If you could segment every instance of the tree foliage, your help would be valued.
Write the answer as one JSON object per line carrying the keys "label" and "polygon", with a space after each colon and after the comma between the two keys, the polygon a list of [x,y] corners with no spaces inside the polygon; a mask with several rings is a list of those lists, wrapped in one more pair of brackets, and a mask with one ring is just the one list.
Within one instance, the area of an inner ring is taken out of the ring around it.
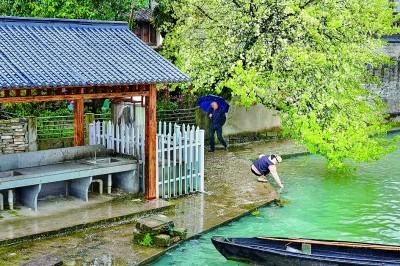
{"label": "tree foliage", "polygon": [[[0,15],[15,16],[42,17],[76,19],[74,18],[87,19],[112,20],[127,20],[130,13],[132,0],[0,0]],[[147,0],[137,0],[132,2],[135,3],[142,4]]]}
{"label": "tree foliage", "polygon": [[267,107],[280,111],[285,133],[306,146],[310,152],[325,155],[331,166],[342,167],[346,158],[359,162],[376,159],[390,151],[393,147],[384,137],[387,131],[384,119],[385,106],[379,97],[366,89],[365,84],[375,84],[380,82],[369,70],[391,62],[390,58],[383,54],[381,48],[385,44],[380,37],[398,32],[395,22],[398,18],[393,15],[393,8],[388,0],[180,0],[162,0],[160,10],[167,10],[163,15],[169,17],[166,24],[159,25],[169,30],[164,43],[164,54],[175,61],[178,66],[193,78],[193,89],[203,93],[218,92],[225,88],[230,88],[234,101],[242,105],[249,106],[255,103],[262,103]]}

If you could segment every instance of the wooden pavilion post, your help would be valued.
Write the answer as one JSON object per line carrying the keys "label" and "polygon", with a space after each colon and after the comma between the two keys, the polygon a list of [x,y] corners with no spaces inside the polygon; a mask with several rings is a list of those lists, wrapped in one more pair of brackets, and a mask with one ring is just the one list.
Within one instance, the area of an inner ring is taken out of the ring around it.
{"label": "wooden pavilion post", "polygon": [[156,143],[157,139],[156,134],[157,129],[156,114],[156,101],[157,93],[155,84],[149,85],[149,95],[145,99],[146,106],[145,111],[146,116],[145,123],[145,174],[145,199],[154,199],[157,197],[156,192],[157,181],[156,170]]}
{"label": "wooden pavilion post", "polygon": [[74,100],[74,146],[83,146],[84,144],[84,137],[85,139],[84,131],[84,101],[83,97],[78,99]]}

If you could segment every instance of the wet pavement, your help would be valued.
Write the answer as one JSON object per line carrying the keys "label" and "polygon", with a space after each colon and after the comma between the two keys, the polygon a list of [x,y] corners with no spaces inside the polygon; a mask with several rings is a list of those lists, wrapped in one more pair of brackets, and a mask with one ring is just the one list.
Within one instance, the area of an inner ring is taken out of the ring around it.
{"label": "wet pavement", "polygon": [[[262,206],[276,199],[278,195],[270,184],[258,183],[250,171],[251,159],[257,158],[260,153],[266,153],[295,154],[304,153],[304,149],[288,141],[268,143],[260,142],[229,149],[229,151],[218,150],[214,153],[206,153],[205,182],[206,194],[196,194],[168,201],[176,206],[163,212],[171,217],[177,226],[187,228],[189,237],[208,230],[244,215],[255,208]],[[147,263],[150,258],[162,254],[166,250],[161,248],[143,247],[133,244],[132,240],[134,228],[134,223],[121,223],[116,222],[94,228],[61,236],[25,242],[6,247],[0,247],[0,265],[14,265],[44,256],[51,255],[59,257],[63,260],[65,265],[135,265],[139,263]]]}
{"label": "wet pavement", "polygon": [[145,201],[132,196],[113,197],[108,195],[91,195],[89,202],[85,202],[75,198],[70,197],[66,198],[56,198],[44,201],[39,203],[41,208],[39,212],[35,212],[28,208],[22,206],[16,210],[7,210],[2,212],[3,216],[0,220],[0,244],[6,242],[16,242],[24,239],[47,234],[57,234],[61,232],[69,231],[89,226],[91,224],[95,225],[99,223],[104,223],[108,221],[115,221],[129,218],[131,216],[139,216],[149,212],[161,211],[171,206],[171,204],[163,200]]}

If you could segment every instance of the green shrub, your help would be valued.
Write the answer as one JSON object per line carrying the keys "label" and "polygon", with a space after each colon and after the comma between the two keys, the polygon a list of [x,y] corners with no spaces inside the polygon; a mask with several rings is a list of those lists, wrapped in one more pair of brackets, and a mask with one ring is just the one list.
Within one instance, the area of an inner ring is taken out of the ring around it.
{"label": "green shrub", "polygon": [[153,242],[153,240],[150,234],[151,233],[146,233],[143,238],[143,240],[138,243],[143,246],[148,247],[152,246]]}

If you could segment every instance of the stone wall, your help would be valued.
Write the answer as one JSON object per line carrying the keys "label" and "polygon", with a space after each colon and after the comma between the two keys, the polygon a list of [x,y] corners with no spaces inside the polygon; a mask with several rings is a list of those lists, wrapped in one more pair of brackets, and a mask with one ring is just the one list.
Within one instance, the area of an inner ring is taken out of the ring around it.
{"label": "stone wall", "polygon": [[393,65],[386,66],[380,69],[373,70],[375,75],[380,78],[382,82],[381,86],[369,86],[369,88],[379,94],[382,98],[388,105],[388,112],[392,114],[399,120],[400,116],[400,43],[392,43],[383,49],[386,53],[398,61]]}
{"label": "stone wall", "polygon": [[276,111],[270,110],[266,108],[262,104],[258,104],[248,108],[236,106],[231,106],[228,114],[226,123],[224,127],[224,134],[227,136],[250,133],[255,132],[263,133],[269,131],[274,132],[281,127],[281,122],[280,118],[276,113]]}
{"label": "stone wall", "polygon": [[28,135],[27,131],[28,125],[27,119],[21,118],[13,118],[15,119],[4,120],[0,120],[0,154],[8,154],[28,151],[28,145],[29,147],[28,140],[27,135]]}
{"label": "stone wall", "polygon": [[0,120],[0,154],[9,154],[23,152],[32,151],[36,150],[36,131],[34,127],[35,126],[30,118],[11,118],[13,119]]}
{"label": "stone wall", "polygon": [[[248,108],[231,105],[230,109],[227,115],[227,121],[223,128],[223,134],[229,143],[238,143],[258,140],[261,139],[275,138],[279,136],[281,131],[281,122],[280,117],[275,113],[277,112],[266,108],[261,104],[257,104]],[[196,117],[196,122],[201,128],[206,130],[206,139],[208,139],[208,134],[209,120],[204,112],[198,110]]]}

